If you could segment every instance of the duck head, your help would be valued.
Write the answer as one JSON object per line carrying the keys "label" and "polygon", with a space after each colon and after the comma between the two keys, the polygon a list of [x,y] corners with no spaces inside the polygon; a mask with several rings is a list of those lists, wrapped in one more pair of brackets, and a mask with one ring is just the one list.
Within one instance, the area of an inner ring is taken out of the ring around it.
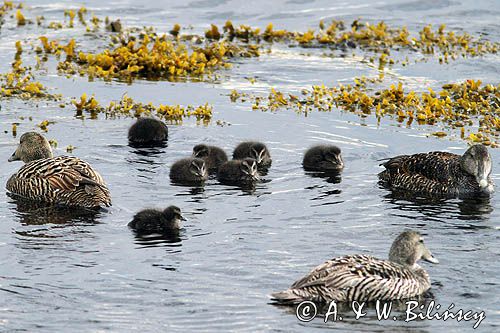
{"label": "duck head", "polygon": [[396,238],[391,247],[389,254],[389,260],[396,263],[406,266],[414,267],[418,260],[422,259],[429,262],[438,264],[439,262],[425,246],[423,238],[420,233],[413,231],[405,231]]}
{"label": "duck head", "polygon": [[167,221],[171,221],[175,223],[178,227],[179,221],[186,221],[186,219],[182,216],[180,208],[176,206],[168,206],[163,212],[163,214],[167,220]]}
{"label": "duck head", "polygon": [[463,170],[469,174],[475,177],[477,182],[479,186],[482,191],[488,191],[490,187],[489,177],[491,173],[492,169],[492,164],[491,157],[486,147],[481,144],[471,146],[461,157],[460,160],[460,165]]}
{"label": "duck head", "polygon": [[323,154],[325,160],[330,163],[329,168],[332,169],[339,170],[343,168],[344,166],[343,160],[341,154],[341,149],[335,146],[330,146],[325,149],[325,150]]}
{"label": "duck head", "polygon": [[190,172],[197,177],[204,178],[206,178],[208,174],[204,160],[198,158],[194,158],[191,162],[189,169]]}
{"label": "duck head", "polygon": [[241,172],[242,172],[246,179],[249,179],[253,181],[259,180],[259,176],[257,162],[255,159],[250,158],[246,158],[241,161],[240,168]]}
{"label": "duck head", "polygon": [[208,146],[203,144],[200,144],[193,147],[193,157],[200,158],[204,158],[209,156],[210,150]]}
{"label": "duck head", "polygon": [[22,135],[20,139],[20,143],[15,152],[11,156],[8,160],[9,162],[16,161],[20,160],[26,163],[36,160],[44,158],[53,158],[52,150],[48,141],[41,134],[34,132],[27,132]]}
{"label": "duck head", "polygon": [[270,155],[267,148],[264,144],[260,143],[254,143],[250,148],[250,157],[256,160],[257,164],[260,164],[267,161],[270,157]]}

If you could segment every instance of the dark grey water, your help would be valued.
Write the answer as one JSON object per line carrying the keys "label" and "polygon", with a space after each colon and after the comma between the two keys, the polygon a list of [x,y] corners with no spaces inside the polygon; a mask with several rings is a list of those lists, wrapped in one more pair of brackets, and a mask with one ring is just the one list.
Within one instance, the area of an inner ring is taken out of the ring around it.
{"label": "dark grey water", "polygon": [[[269,293],[285,288],[316,265],[334,256],[361,252],[386,258],[392,239],[407,227],[424,233],[428,246],[440,261],[440,265],[425,265],[433,282],[432,292],[438,304],[485,312],[486,318],[478,330],[491,333],[500,329],[499,277],[500,203],[497,194],[488,202],[413,202],[396,198],[377,185],[378,160],[392,155],[434,150],[465,151],[465,141],[425,137],[433,128],[406,128],[384,119],[379,126],[372,117],[360,121],[356,116],[340,112],[312,113],[307,117],[286,111],[267,113],[251,111],[248,105],[232,104],[227,96],[232,89],[266,93],[271,86],[289,92],[323,83],[331,85],[362,75],[378,75],[377,70],[350,58],[331,58],[305,54],[304,50],[276,45],[271,54],[240,61],[234,68],[223,73],[219,82],[177,83],[136,81],[133,85],[60,77],[54,69],[37,76],[41,82],[68,97],[94,93],[103,104],[120,98],[125,92],[138,101],[188,105],[213,104],[215,117],[209,126],[197,125],[194,120],[187,120],[181,125],[171,126],[167,148],[144,150],[127,147],[126,130],[133,120],[76,120],[73,109],[42,102],[0,101],[0,159],[5,162],[19,141],[10,134],[11,123],[22,117],[33,116],[20,122],[18,133],[34,129],[43,119],[55,120],[46,136],[58,140],[57,154],[65,154],[66,145],[77,146],[73,154],[92,163],[108,182],[115,203],[109,211],[75,216],[72,212],[54,212],[44,207],[27,207],[0,193],[0,331],[56,332],[255,331],[293,332],[331,330],[344,331],[459,332],[472,330],[472,322],[441,321],[379,322],[372,317],[325,324],[320,319],[301,324],[292,312],[268,304]],[[120,17],[126,25],[152,25],[167,32],[176,22],[200,32],[211,23],[221,24],[226,20],[263,27],[272,21],[276,28],[303,29],[315,27],[320,19],[340,18],[348,21],[360,17],[418,29],[426,23],[446,23],[450,29],[487,34],[493,41],[499,41],[498,1],[250,1],[113,1],[104,5],[99,1],[57,2],[28,1],[33,13],[42,14],[49,20],[61,20],[63,9],[86,6],[100,16]],[[264,182],[252,194],[210,180],[202,190],[171,185],[168,178],[169,166],[177,159],[190,154],[192,146],[202,141],[222,146],[229,153],[240,140],[258,139],[269,143],[274,163]],[[497,84],[499,57],[490,55],[482,58],[461,60],[440,66],[436,60],[395,69],[389,74],[415,88],[438,87],[443,83],[473,78]],[[135,212],[146,207],[164,207],[173,203],[181,207],[187,220],[178,239],[136,238],[126,226]],[[305,148],[319,142],[332,142],[342,146],[346,167],[338,183],[306,175],[300,165]],[[7,71],[13,58],[15,39],[35,39],[39,34],[34,26],[19,30],[6,23],[0,32],[0,70]],[[0,163],[0,184],[4,184],[21,164]],[[494,179],[500,183],[500,151],[492,150]],[[70,30],[48,32],[49,36],[61,38],[71,36]],[[216,126],[215,120],[227,121],[231,126]],[[247,76],[258,77],[255,84],[248,82]]]}

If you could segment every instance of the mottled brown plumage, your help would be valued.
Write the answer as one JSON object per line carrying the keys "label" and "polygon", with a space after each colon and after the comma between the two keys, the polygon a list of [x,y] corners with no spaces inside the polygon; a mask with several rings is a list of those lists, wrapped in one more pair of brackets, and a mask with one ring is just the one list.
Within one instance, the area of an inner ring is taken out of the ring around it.
{"label": "mottled brown plumage", "polygon": [[315,268],[304,277],[295,282],[288,290],[271,294],[274,301],[286,304],[296,304],[306,300],[320,303],[335,301],[364,301],[404,299],[420,295],[430,288],[430,282],[428,273],[416,263],[420,258],[434,263],[438,263],[423,243],[422,238],[418,232],[407,231],[400,234],[393,243],[389,255],[389,260],[381,260],[371,256],[363,255],[351,255],[334,258]]}
{"label": "mottled brown plumage", "polygon": [[479,195],[490,195],[494,189],[494,184],[490,177],[491,169],[491,158],[486,148],[482,145],[473,145],[462,155],[445,152],[435,152],[396,156],[381,164],[387,169],[379,174],[382,184],[393,189],[413,192],[419,194],[434,196],[457,197],[463,197]]}
{"label": "mottled brown plumage", "polygon": [[[74,157],[64,156],[52,157],[50,146],[44,137],[34,132],[27,132],[21,137],[20,145],[9,161],[21,160],[27,163],[11,176],[6,185],[8,191],[25,198],[56,204],[89,208],[94,208],[112,205],[109,191],[101,176],[86,162]],[[43,158],[39,156],[50,156]]]}

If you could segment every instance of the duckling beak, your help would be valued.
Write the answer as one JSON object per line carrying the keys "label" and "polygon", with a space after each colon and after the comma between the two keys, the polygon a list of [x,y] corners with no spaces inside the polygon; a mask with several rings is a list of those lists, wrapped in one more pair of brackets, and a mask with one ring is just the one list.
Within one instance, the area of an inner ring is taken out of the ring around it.
{"label": "duckling beak", "polygon": [[16,156],[15,151],[8,160],[8,162],[17,161],[21,160],[20,159],[20,158]]}
{"label": "duckling beak", "polygon": [[183,216],[179,214],[178,217],[181,221],[186,221],[187,219],[183,217]]}

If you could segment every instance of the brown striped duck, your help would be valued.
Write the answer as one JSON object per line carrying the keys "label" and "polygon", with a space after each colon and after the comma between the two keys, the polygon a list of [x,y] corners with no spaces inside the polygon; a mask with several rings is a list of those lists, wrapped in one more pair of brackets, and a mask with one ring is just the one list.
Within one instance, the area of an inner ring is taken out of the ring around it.
{"label": "brown striped duck", "polygon": [[433,196],[458,197],[489,196],[494,190],[494,184],[490,176],[492,169],[492,163],[490,154],[485,146],[480,144],[472,146],[462,155],[445,152],[435,152],[396,156],[381,164],[386,168],[379,175],[382,184],[392,189]]}
{"label": "brown striped duck", "polygon": [[422,236],[416,231],[405,231],[396,238],[391,247],[389,254],[389,260],[383,260],[367,255],[350,255],[334,258],[315,268],[304,277],[293,284],[289,289],[271,294],[273,300],[283,304],[295,304],[305,301],[311,301],[319,303],[354,301],[395,300],[414,297],[422,294],[431,287],[428,273],[416,263],[421,259],[434,263],[438,263],[438,261],[425,246]]}
{"label": "brown striped duck", "polygon": [[47,140],[41,135],[35,132],[27,132],[21,136],[19,146],[9,159],[9,162],[21,160],[26,164],[13,174],[7,182],[6,188],[9,192],[28,199],[46,202],[52,204],[89,208],[97,208],[111,205],[110,193],[100,174],[94,170],[90,164],[76,157],[64,156],[53,157],[51,148]]}

